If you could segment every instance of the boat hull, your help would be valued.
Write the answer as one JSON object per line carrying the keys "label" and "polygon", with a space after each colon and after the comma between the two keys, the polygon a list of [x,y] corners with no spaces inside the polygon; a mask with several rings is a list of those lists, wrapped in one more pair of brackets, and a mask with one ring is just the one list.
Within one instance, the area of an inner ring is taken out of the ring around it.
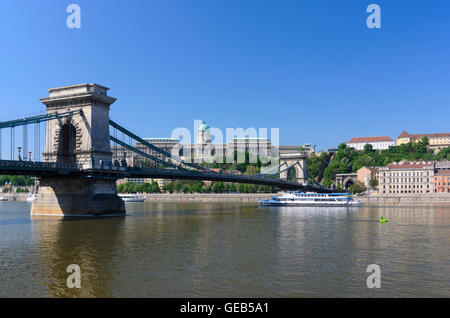
{"label": "boat hull", "polygon": [[134,202],[145,202],[145,198],[143,199],[124,199],[122,198],[123,201],[127,203]]}
{"label": "boat hull", "polygon": [[308,203],[309,202],[293,203],[289,203],[273,202],[269,201],[265,202],[266,201],[261,201],[259,202],[261,206],[278,206],[283,207],[287,206],[292,207],[361,207],[362,203],[358,201],[359,202],[343,203],[318,203],[314,202]]}

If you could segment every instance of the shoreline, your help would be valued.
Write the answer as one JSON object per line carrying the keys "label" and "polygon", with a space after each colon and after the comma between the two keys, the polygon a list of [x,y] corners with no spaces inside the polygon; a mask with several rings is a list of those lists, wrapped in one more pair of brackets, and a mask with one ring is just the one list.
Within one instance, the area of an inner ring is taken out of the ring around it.
{"label": "shoreline", "polygon": [[380,204],[387,203],[397,204],[408,203],[450,203],[450,194],[442,193],[444,194],[433,194],[417,195],[413,194],[393,195],[373,195],[355,196],[354,198],[361,201],[363,204],[380,203]]}
{"label": "shoreline", "polygon": [[[146,198],[145,202],[252,202],[257,203],[259,199],[268,199],[277,194],[273,193],[206,193],[202,194],[166,193],[154,193],[152,194],[143,194]],[[364,205],[369,204],[381,204],[424,203],[450,203],[450,194],[443,194],[413,195],[409,194],[397,195],[373,195],[354,196],[354,198],[361,201]],[[28,194],[5,194],[0,196],[7,198],[9,202],[24,202],[28,199]]]}
{"label": "shoreline", "polygon": [[252,202],[257,203],[259,199],[267,199],[277,194],[271,193],[256,193],[252,194],[238,193],[239,194],[231,193],[217,193],[195,194],[183,194],[179,193],[173,194],[145,194],[146,202],[159,202],[163,201],[170,202],[231,202]]}

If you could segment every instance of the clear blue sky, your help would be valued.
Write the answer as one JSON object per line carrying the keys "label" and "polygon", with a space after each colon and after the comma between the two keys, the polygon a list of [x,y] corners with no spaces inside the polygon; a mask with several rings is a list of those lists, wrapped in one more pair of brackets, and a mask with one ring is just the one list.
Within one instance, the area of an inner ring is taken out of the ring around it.
{"label": "clear blue sky", "polygon": [[[175,127],[192,128],[194,119],[205,119],[209,125],[223,129],[230,127],[280,128],[280,143],[285,145],[309,143],[318,145],[319,150],[332,147],[355,136],[388,135],[395,139],[404,129],[411,133],[450,132],[450,1],[374,0],[282,0],[172,0],[120,1],[80,0],[62,1],[2,0],[0,4],[0,88],[0,120],[39,112],[45,109],[38,99],[47,95],[47,88],[80,83],[97,83],[110,87],[110,95],[119,99],[112,107],[111,117],[144,137],[169,137]],[[82,26],[80,30],[66,28],[66,6],[76,2],[82,9]],[[366,28],[366,6],[375,2],[381,6],[382,29]]]}

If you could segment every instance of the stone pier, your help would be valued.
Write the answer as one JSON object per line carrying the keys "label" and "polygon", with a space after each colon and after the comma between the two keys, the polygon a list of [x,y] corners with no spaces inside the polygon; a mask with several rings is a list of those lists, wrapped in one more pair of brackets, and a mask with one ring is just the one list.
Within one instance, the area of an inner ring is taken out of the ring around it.
{"label": "stone pier", "polygon": [[[116,99],[107,95],[108,88],[95,84],[82,84],[55,88],[49,90],[50,96],[40,100],[46,105],[47,113],[62,113],[72,111],[80,111],[72,116],[47,122],[45,151],[43,155],[46,162],[54,162],[74,165],[87,170],[102,162],[106,165],[112,163],[112,153],[110,148],[109,127],[109,117],[110,105],[114,103]],[[59,177],[41,177],[37,198],[32,204],[31,215],[72,216],[100,216],[125,215],[125,208],[123,200],[117,195],[116,183],[114,179],[102,179],[63,175]]]}
{"label": "stone pier", "polygon": [[70,178],[42,178],[40,182],[40,186],[37,199],[33,203],[31,213],[33,215],[60,216],[110,216],[123,215],[125,211],[124,201],[117,196],[116,183],[114,180],[103,180],[74,178]]}

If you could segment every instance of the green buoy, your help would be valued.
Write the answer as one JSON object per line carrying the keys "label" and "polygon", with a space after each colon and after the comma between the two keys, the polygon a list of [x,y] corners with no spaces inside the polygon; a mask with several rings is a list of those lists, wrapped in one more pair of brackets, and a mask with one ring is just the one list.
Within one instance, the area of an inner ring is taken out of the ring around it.
{"label": "green buoy", "polygon": [[389,221],[386,219],[382,216],[381,216],[380,221],[380,223],[384,223]]}

